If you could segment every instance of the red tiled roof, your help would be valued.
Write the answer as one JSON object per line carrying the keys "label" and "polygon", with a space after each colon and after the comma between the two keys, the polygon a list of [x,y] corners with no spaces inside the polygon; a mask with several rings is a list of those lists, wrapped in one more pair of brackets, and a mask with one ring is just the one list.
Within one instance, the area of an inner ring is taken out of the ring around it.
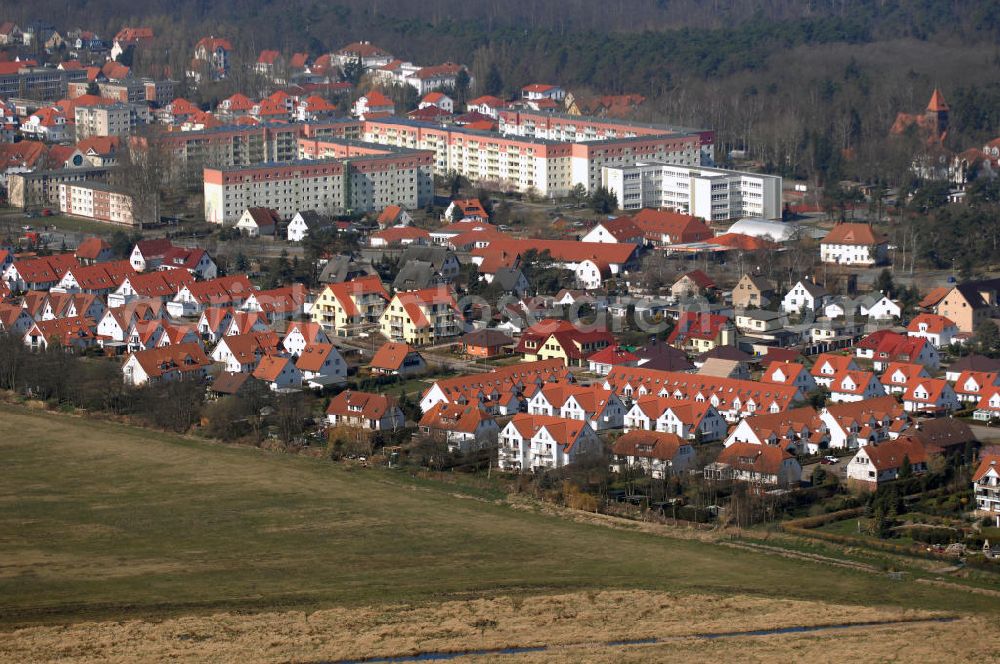
{"label": "red tiled roof", "polygon": [[404,240],[430,240],[430,233],[423,229],[412,226],[395,226],[373,233],[370,237],[373,239],[379,239],[383,240],[388,244],[393,244],[401,242]]}
{"label": "red tiled roof", "polygon": [[654,396],[662,391],[676,398],[693,399],[700,396],[707,400],[714,396],[719,400],[720,410],[727,410],[737,397],[744,405],[750,400],[754,401],[758,410],[769,408],[772,403],[777,405],[779,410],[784,410],[798,397],[798,390],[792,387],[765,384],[755,381],[708,376],[675,371],[666,371],[636,367],[615,367],[605,378],[605,383],[619,394],[625,394],[627,386],[637,395],[641,386]]}
{"label": "red tiled roof", "polygon": [[702,339],[711,341],[716,339],[722,330],[729,322],[729,318],[723,315],[687,311],[682,314],[667,340],[671,345],[692,338]]}
{"label": "red tiled roof", "polygon": [[38,166],[46,154],[46,147],[43,142],[26,140],[14,143],[0,143],[0,168],[6,169],[13,168],[22,168],[33,169]]}
{"label": "red tiled roof", "polygon": [[618,365],[625,365],[637,363],[640,357],[616,345],[611,345],[594,353],[587,358],[589,362],[601,364]]}
{"label": "red tiled roof", "polygon": [[449,307],[459,314],[453,291],[448,288],[437,286],[414,291],[409,291],[396,294],[394,300],[403,306],[412,324],[418,328],[429,326],[430,322],[423,313],[422,308],[436,305]]}
{"label": "red tiled roof", "polygon": [[908,332],[921,332],[920,327],[923,323],[926,327],[926,331],[933,334],[939,334],[948,328],[957,328],[956,324],[946,317],[935,314],[927,313],[921,313],[913,318],[907,327]]}
{"label": "red tiled roof", "polygon": [[951,292],[952,288],[950,287],[935,287],[918,303],[918,307],[923,308],[930,308],[935,306]]}
{"label": "red tiled roof", "polygon": [[982,456],[979,464],[972,477],[972,482],[977,482],[985,476],[992,469],[995,473],[1000,474],[1000,454],[986,454]]}
{"label": "red tiled roof", "polygon": [[541,428],[545,428],[555,442],[563,447],[563,452],[569,452],[573,447],[583,431],[589,424],[583,421],[564,418],[555,416],[535,415],[521,413],[514,416],[510,423],[514,426],[524,439],[529,439],[535,436]]}
{"label": "red tiled roof", "polygon": [[259,64],[264,64],[273,65],[281,56],[280,52],[276,50],[262,50],[259,55],[257,62]]}
{"label": "red tiled roof", "polygon": [[133,354],[145,373],[152,378],[159,377],[171,371],[177,371],[184,373],[203,370],[210,366],[212,362],[206,355],[203,349],[197,343],[188,343],[184,344],[171,345],[140,351]]}
{"label": "red tiled roof", "polygon": [[793,457],[788,451],[779,446],[761,445],[737,442],[724,449],[720,454],[717,460],[739,470],[769,475],[776,475],[780,472],[784,462]]}
{"label": "red tiled roof", "polygon": [[401,367],[406,357],[411,353],[416,351],[406,343],[386,342],[380,347],[371,360],[370,365],[371,369],[379,369],[389,371],[398,371]]}
{"label": "red tiled roof", "polygon": [[381,296],[385,301],[389,301],[389,295],[378,275],[367,275],[348,282],[329,284],[327,287],[340,304],[348,316],[356,316],[360,314],[351,296],[360,296],[374,294]]}
{"label": "red tiled roof", "polygon": [[393,108],[394,104],[391,99],[390,99],[380,92],[376,90],[372,90],[363,97],[366,99],[368,109],[383,108]]}
{"label": "red tiled roof", "polygon": [[268,382],[276,381],[292,360],[287,357],[272,355],[264,355],[260,360],[252,374],[254,378]]}
{"label": "red tiled roof", "polygon": [[85,154],[91,153],[102,156],[108,156],[116,154],[120,146],[120,136],[92,136],[78,142],[76,147]]}
{"label": "red tiled roof", "polygon": [[902,465],[905,456],[911,464],[924,463],[928,460],[924,445],[920,441],[908,436],[900,436],[899,438],[876,445],[867,445],[863,449],[874,467],[880,471],[895,469]]}
{"label": "red tiled roof", "polygon": [[744,251],[752,251],[775,250],[776,244],[768,240],[738,233],[726,233],[721,235],[707,239],[705,242]]}
{"label": "red tiled roof", "polygon": [[461,65],[453,63],[444,63],[439,65],[424,67],[419,70],[415,73],[415,77],[419,79],[427,79],[439,77],[443,77],[456,76],[464,67]]}
{"label": "red tiled roof", "polygon": [[337,54],[343,56],[364,57],[389,56],[388,52],[368,42],[354,42],[340,49]]}
{"label": "red tiled roof", "polygon": [[939,89],[935,88],[933,92],[927,107],[927,110],[933,112],[945,112],[949,110],[949,106],[945,101],[943,96]]}
{"label": "red tiled roof", "polygon": [[665,210],[644,209],[632,215],[633,222],[642,229],[648,240],[656,242],[661,241],[663,235],[669,236],[674,243],[681,243],[705,241],[713,237],[711,229],[700,219],[691,215]]}
{"label": "red tiled roof", "polygon": [[396,406],[395,400],[390,396],[365,392],[347,390],[340,393],[331,399],[326,412],[333,415],[354,417],[361,416],[368,419],[379,419]]}
{"label": "red tiled roof", "polygon": [[328,357],[336,349],[332,344],[324,343],[309,343],[304,349],[300,355],[296,363],[296,367],[302,371],[319,372],[322,368]]}
{"label": "red tiled roof", "polygon": [[558,87],[553,85],[547,84],[539,84],[535,83],[537,84],[532,84],[522,87],[522,91],[527,92],[535,92],[542,93],[550,91]]}
{"label": "red tiled roof", "polygon": [[468,433],[473,434],[483,420],[493,419],[477,405],[459,404],[440,402],[425,413],[419,423],[420,427],[436,430]]}
{"label": "red tiled roof", "polygon": [[205,37],[199,40],[196,45],[196,49],[202,47],[209,51],[214,51],[218,48],[229,51],[233,50],[233,46],[229,40],[225,38],[213,37]]}
{"label": "red tiled roof", "polygon": [[887,241],[884,235],[876,236],[871,226],[864,223],[850,223],[846,222],[837,224],[823,239],[820,243],[827,244],[870,246]]}
{"label": "red tiled roof", "polygon": [[634,429],[616,439],[611,449],[612,453],[619,456],[640,457],[669,461],[674,459],[682,446],[690,444],[673,433],[650,431]]}

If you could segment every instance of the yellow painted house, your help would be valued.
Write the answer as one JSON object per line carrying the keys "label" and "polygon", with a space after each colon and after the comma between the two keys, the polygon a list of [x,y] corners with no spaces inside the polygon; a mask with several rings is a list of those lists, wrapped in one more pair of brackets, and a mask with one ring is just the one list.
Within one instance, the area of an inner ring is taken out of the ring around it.
{"label": "yellow painted house", "polygon": [[414,346],[433,344],[461,334],[461,314],[456,303],[454,292],[447,286],[438,286],[420,290],[397,293],[386,308],[380,319],[381,333],[391,340],[404,342]]}
{"label": "yellow painted house", "polygon": [[327,285],[316,299],[311,310],[312,321],[320,325],[327,331],[342,337],[352,336],[364,326],[378,324],[389,300],[389,296],[378,275],[369,275],[347,282]]}
{"label": "yellow painted house", "polygon": [[522,354],[526,362],[559,359],[567,366],[587,366],[586,358],[614,343],[614,336],[605,330],[582,331],[567,320],[545,319],[522,332],[519,344],[515,351]]}

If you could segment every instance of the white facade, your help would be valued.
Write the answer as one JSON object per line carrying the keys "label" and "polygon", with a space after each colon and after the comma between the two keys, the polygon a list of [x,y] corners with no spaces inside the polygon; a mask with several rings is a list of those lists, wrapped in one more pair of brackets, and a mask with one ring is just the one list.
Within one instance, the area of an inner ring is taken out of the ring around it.
{"label": "white facade", "polygon": [[620,207],[625,210],[637,210],[643,208],[665,208],[702,218],[707,221],[721,221],[746,217],[770,219],[779,219],[782,213],[782,177],[704,167],[694,164],[689,166],[656,162],[637,162],[627,166],[606,166],[602,168],[602,184],[616,195]]}
{"label": "white facade", "polygon": [[699,434],[703,441],[708,442],[721,439],[725,436],[728,426],[726,421],[714,407],[708,408],[699,422],[684,421],[672,408],[667,407],[655,418],[645,412],[637,401],[625,414],[624,423],[624,428],[626,432],[636,429],[672,433],[685,440],[692,440]]}
{"label": "white facade", "polygon": [[787,313],[801,313],[807,310],[817,311],[822,307],[826,301],[828,296],[824,294],[820,295],[816,294],[815,286],[811,285],[807,286],[804,282],[798,281],[785,296],[782,301],[781,310]]}
{"label": "white facade", "polygon": [[433,197],[433,181],[430,165],[414,164],[405,167],[399,160],[387,159],[381,164],[385,167],[359,169],[349,167],[343,160],[323,159],[258,165],[244,168],[206,169],[204,187],[205,219],[212,224],[234,224],[246,208],[263,207],[275,209],[282,218],[288,218],[300,210],[311,209],[324,213],[365,212],[380,210],[393,204],[412,209],[424,207]]}
{"label": "white facade", "polygon": [[569,446],[556,439],[543,424],[530,438],[524,438],[512,420],[500,431],[498,450],[498,469],[506,471],[548,470],[562,467],[571,463],[581,456],[600,451],[602,443],[593,428],[586,426],[580,427],[578,436]]}
{"label": "white facade", "polygon": [[877,256],[872,253],[873,246],[859,244],[843,244],[821,243],[820,248],[821,262],[844,265],[861,265],[868,266],[873,265],[884,257],[884,251],[878,251]]}

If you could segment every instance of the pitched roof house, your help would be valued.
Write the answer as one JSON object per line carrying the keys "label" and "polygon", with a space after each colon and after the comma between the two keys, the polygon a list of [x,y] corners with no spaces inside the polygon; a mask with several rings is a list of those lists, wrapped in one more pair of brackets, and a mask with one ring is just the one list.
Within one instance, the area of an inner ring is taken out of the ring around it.
{"label": "pitched roof house", "polygon": [[331,399],[326,412],[328,422],[333,426],[345,426],[377,431],[396,430],[404,425],[404,415],[393,398],[386,395],[358,391],[346,390]]}
{"label": "pitched roof house", "polygon": [[801,480],[801,467],[797,460],[787,451],[779,447],[756,445],[749,443],[735,443],[722,450],[715,463],[706,466],[704,470],[705,479],[716,481],[739,481],[767,487],[788,488],[797,488]]}
{"label": "pitched roof house", "polygon": [[668,476],[683,473],[695,460],[694,448],[689,442],[672,433],[639,430],[635,429],[616,439],[611,449],[612,458],[611,467],[612,472],[621,473],[638,470],[654,479],[663,479]]}
{"label": "pitched roof house", "polygon": [[574,462],[582,456],[597,453],[601,448],[601,442],[593,428],[585,422],[561,417],[521,413],[514,416],[500,432],[498,448],[498,468],[503,471],[517,472],[531,470],[545,470],[559,468]]}
{"label": "pitched roof house", "polygon": [[296,366],[301,373],[303,382],[310,387],[321,388],[325,386],[343,383],[347,377],[347,365],[340,354],[336,347],[331,344],[315,342],[307,345],[297,357]]}
{"label": "pitched roof house", "polygon": [[133,353],[125,360],[122,370],[125,383],[137,386],[152,383],[185,378],[204,379],[212,363],[198,344],[181,344],[154,348]]}
{"label": "pitched roof house", "polygon": [[497,445],[499,428],[494,417],[476,404],[461,404],[439,403],[423,414],[419,424],[420,432],[429,436],[443,436],[450,452],[468,453]]}
{"label": "pitched roof house", "polygon": [[920,473],[926,471],[928,458],[924,445],[916,439],[909,436],[903,436],[877,445],[868,445],[861,448],[848,464],[847,469],[848,484],[873,491],[880,484],[897,479],[903,466],[909,464],[912,473]]}
{"label": "pitched roof house", "polygon": [[417,350],[404,343],[398,343],[389,341],[383,344],[374,355],[368,366],[373,373],[392,375],[409,376],[424,371],[427,365],[424,359]]}
{"label": "pitched roof house", "polygon": [[887,254],[888,240],[884,234],[876,234],[870,225],[863,223],[853,223],[843,222],[836,225],[823,239],[820,244],[821,262],[844,265],[872,265],[885,260]]}
{"label": "pitched roof house", "polygon": [[235,225],[236,228],[249,237],[270,236],[274,236],[277,225],[280,221],[280,216],[276,210],[268,208],[256,207],[246,209]]}

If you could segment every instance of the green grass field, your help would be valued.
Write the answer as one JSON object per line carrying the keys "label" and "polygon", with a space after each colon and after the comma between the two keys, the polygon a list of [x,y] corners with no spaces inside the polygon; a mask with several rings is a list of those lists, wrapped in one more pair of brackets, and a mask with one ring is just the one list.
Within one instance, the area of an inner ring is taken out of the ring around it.
{"label": "green grass field", "polygon": [[10,623],[146,616],[242,609],[313,608],[578,589],[644,588],[729,595],[737,593],[861,604],[997,612],[1000,604],[993,598],[895,582],[868,574],[708,544],[582,524],[453,495],[443,488],[383,471],[348,470],[325,461],[193,441],[112,424],[0,405],[2,475],[0,486],[0,622]]}

